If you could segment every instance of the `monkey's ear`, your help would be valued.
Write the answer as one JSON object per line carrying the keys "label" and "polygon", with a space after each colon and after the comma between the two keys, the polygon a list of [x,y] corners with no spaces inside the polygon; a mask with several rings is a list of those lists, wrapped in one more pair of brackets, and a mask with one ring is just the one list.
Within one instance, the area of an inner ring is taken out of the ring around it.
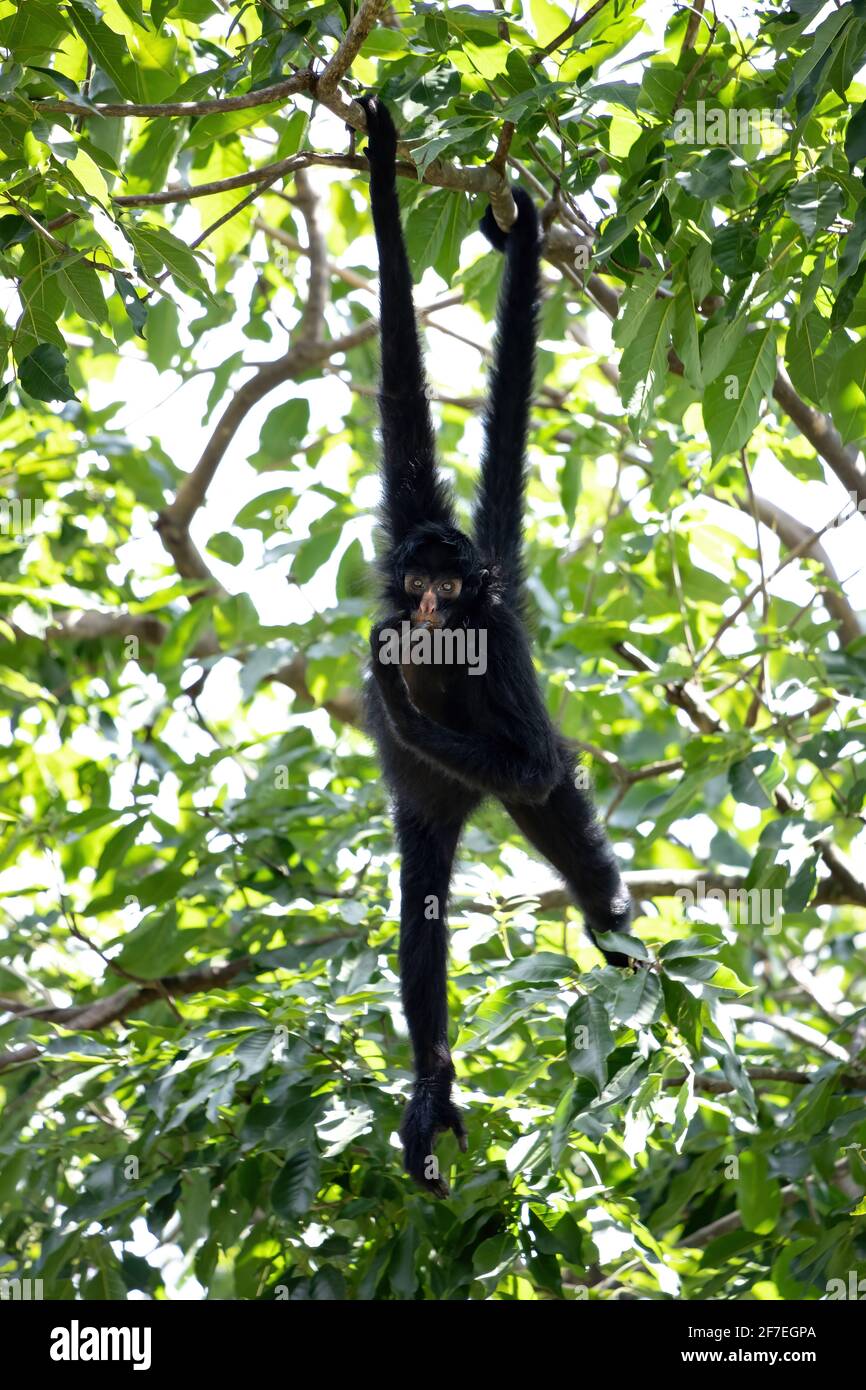
{"label": "monkey's ear", "polygon": [[538,214],[532,199],[526,191],[518,186],[514,185],[510,189],[517,208],[517,220],[507,232],[502,230],[498,225],[493,214],[492,206],[488,206],[480,222],[480,230],[496,251],[505,252],[510,238],[528,239],[534,241],[538,238]]}

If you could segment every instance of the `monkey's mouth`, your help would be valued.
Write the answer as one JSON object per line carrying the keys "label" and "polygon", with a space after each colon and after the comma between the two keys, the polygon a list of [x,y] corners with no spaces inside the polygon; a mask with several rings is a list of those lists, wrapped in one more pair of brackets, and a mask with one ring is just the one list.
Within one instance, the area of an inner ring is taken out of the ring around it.
{"label": "monkey's mouth", "polygon": [[422,614],[419,609],[411,614],[411,621],[414,627],[425,627],[432,629],[443,626],[443,617],[437,612],[426,615]]}

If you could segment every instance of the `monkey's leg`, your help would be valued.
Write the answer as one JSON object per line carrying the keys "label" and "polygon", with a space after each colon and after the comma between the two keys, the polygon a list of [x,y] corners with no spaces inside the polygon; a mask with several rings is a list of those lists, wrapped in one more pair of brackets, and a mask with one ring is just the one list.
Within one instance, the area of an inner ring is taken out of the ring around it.
{"label": "monkey's leg", "polygon": [[448,1183],[439,1175],[433,1150],[436,1134],[452,1128],[462,1149],[466,1148],[465,1132],[459,1111],[450,1099],[454,1070],[448,1043],[447,993],[447,933],[446,910],[453,860],[463,820],[443,824],[426,821],[407,804],[398,802],[395,819],[401,859],[401,921],[399,954],[403,1005],[414,1052],[416,1081],[400,1127],[406,1171],[424,1188],[440,1198],[449,1195]]}
{"label": "monkey's leg", "polygon": [[597,819],[589,796],[574,785],[573,773],[568,771],[542,806],[506,803],[506,809],[532,845],[539,850],[563,878],[583,913],[590,934],[610,965],[625,966],[630,962],[626,955],[605,949],[597,934],[612,931],[628,933],[631,916],[631,900],[604,829]]}

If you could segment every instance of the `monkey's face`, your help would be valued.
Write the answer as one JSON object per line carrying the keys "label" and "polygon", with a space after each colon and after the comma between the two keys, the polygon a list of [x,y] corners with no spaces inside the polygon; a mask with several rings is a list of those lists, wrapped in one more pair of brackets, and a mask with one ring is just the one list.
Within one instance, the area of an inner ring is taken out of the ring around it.
{"label": "monkey's face", "polygon": [[437,628],[445,622],[449,608],[460,595],[463,581],[460,576],[449,573],[430,575],[414,569],[407,572],[404,578],[404,592],[412,601],[411,622]]}
{"label": "monkey's face", "polygon": [[472,541],[454,528],[426,525],[411,533],[392,560],[388,599],[418,626],[437,628],[461,625],[471,613],[480,588],[476,578],[480,563]]}

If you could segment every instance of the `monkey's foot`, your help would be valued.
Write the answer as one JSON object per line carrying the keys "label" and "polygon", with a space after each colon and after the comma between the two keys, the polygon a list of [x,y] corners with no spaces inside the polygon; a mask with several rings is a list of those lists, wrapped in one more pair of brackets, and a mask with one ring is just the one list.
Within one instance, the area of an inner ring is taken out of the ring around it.
{"label": "monkey's foot", "polygon": [[416,1081],[413,1095],[408,1104],[400,1128],[400,1136],[404,1150],[404,1168],[416,1183],[434,1196],[445,1198],[451,1194],[448,1183],[440,1173],[434,1149],[436,1136],[449,1130],[454,1133],[462,1153],[467,1151],[468,1141],[461,1114],[450,1098],[451,1079],[447,1076],[434,1076]]}

